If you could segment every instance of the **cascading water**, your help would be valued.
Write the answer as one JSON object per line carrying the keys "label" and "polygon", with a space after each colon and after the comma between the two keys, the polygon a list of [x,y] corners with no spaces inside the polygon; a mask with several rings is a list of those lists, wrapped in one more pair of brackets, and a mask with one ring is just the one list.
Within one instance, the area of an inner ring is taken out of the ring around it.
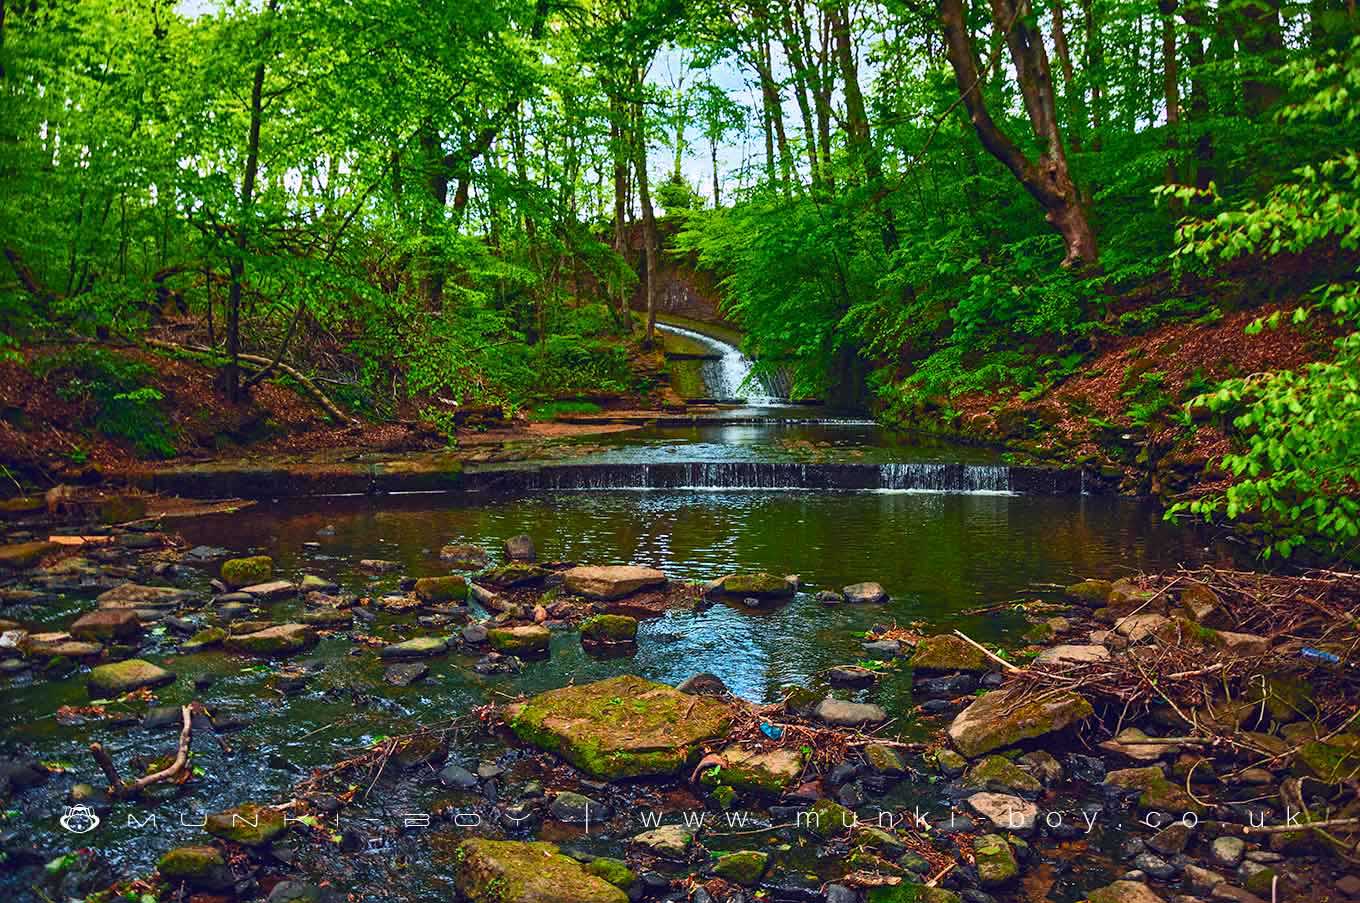
{"label": "cascading water", "polygon": [[[733,461],[544,466],[526,480],[526,488],[550,491],[614,490],[696,490],[789,491],[808,490],[831,491],[872,491],[974,494],[1010,494],[1014,492],[1011,468],[1004,466],[920,463],[910,464],[811,464],[787,462]],[[1049,489],[1026,471],[1025,488],[1040,491],[1060,491],[1056,485]]]}
{"label": "cascading water", "polygon": [[713,337],[681,327],[658,323],[656,329],[678,335],[704,346],[719,356],[716,360],[704,360],[701,367],[701,375],[710,397],[720,400],[756,406],[771,406],[787,403],[787,398],[777,397],[774,389],[758,376],[753,375],[753,364],[738,348]]}

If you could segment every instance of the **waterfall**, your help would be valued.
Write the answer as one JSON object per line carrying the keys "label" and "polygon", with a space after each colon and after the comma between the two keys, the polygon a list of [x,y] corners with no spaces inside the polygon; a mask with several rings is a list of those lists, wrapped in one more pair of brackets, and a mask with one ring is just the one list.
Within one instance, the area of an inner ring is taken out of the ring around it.
{"label": "waterfall", "polygon": [[778,405],[784,403],[785,398],[777,397],[777,387],[772,387],[760,378],[752,375],[753,363],[734,346],[702,333],[676,326],[657,323],[657,329],[677,334],[702,345],[720,356],[717,360],[705,360],[701,367],[701,374],[709,395],[717,400],[736,402],[752,405]]}
{"label": "waterfall", "polygon": [[638,490],[761,491],[875,491],[968,494],[1012,494],[1012,473],[1009,467],[954,464],[814,464],[787,462],[669,462],[657,463],[550,465],[526,475],[525,488],[542,491]]}

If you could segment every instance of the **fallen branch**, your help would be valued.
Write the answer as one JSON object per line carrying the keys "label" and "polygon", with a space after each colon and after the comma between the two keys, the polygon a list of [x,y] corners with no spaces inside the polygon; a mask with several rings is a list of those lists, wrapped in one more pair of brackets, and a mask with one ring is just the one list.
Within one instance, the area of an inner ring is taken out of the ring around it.
{"label": "fallen branch", "polygon": [[108,779],[110,784],[109,791],[112,796],[123,799],[133,797],[150,785],[169,780],[178,776],[187,765],[192,735],[192,707],[185,705],[181,707],[182,725],[176,757],[168,767],[130,782],[123,782],[116,767],[108,753],[99,742],[92,743],[89,748],[97,763]]}
{"label": "fallen branch", "polygon": [[[359,426],[359,421],[343,412],[311,379],[290,365],[253,354],[238,353],[239,360],[261,368],[274,367],[297,382],[329,414],[339,422]],[[152,346],[174,351],[218,356],[218,352],[213,349],[200,346],[193,346],[147,337],[146,343]]]}
{"label": "fallen branch", "polygon": [[955,629],[953,632],[956,636],[983,653],[987,657],[1004,668],[1009,671],[1018,673],[1024,670],[1005,660],[996,655],[989,650],[966,635],[962,631]]}

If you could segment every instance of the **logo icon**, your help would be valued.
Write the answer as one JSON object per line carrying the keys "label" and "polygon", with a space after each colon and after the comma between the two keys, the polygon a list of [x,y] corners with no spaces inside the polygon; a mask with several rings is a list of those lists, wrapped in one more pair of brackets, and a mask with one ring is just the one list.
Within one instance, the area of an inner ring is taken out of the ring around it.
{"label": "logo icon", "polygon": [[65,808],[65,813],[60,817],[59,822],[64,829],[72,833],[83,834],[93,830],[99,825],[101,820],[88,806],[78,805]]}

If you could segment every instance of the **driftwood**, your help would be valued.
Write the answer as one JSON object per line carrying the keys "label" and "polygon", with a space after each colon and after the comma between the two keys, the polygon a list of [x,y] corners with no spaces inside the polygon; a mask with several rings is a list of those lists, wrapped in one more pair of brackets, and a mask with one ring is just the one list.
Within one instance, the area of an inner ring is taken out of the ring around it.
{"label": "driftwood", "polygon": [[182,725],[176,757],[168,767],[129,782],[123,781],[108,752],[97,741],[88,747],[96,762],[109,780],[109,793],[116,798],[126,799],[137,795],[148,786],[176,778],[187,767],[192,735],[192,705],[183,705],[181,709]]}
{"label": "driftwood", "polygon": [[[359,425],[359,421],[343,412],[311,379],[290,365],[261,356],[251,354],[239,353],[238,360],[262,368],[274,367],[297,382],[325,411],[341,423]],[[187,345],[148,337],[145,342],[151,346],[179,352],[187,352],[196,354],[217,356],[221,353],[208,347]]]}

